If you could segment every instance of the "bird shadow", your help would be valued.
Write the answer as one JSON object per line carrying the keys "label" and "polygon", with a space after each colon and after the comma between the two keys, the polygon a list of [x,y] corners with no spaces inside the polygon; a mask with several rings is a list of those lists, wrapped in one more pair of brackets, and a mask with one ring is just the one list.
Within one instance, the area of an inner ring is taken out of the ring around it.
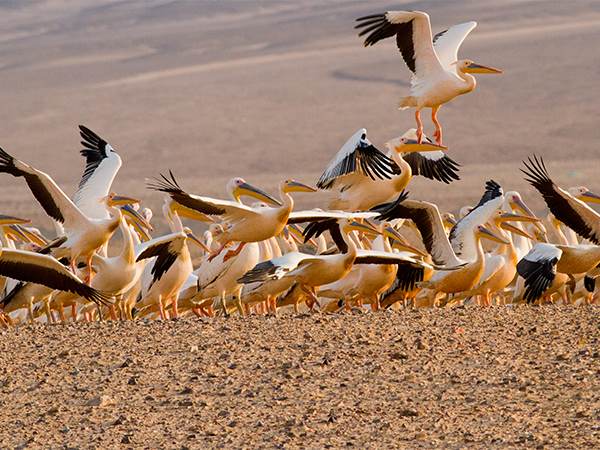
{"label": "bird shadow", "polygon": [[385,84],[390,84],[396,86],[401,86],[405,87],[410,86],[410,83],[395,79],[366,75],[361,75],[342,70],[336,70],[331,72],[331,76],[336,79],[343,80],[362,82],[376,83]]}

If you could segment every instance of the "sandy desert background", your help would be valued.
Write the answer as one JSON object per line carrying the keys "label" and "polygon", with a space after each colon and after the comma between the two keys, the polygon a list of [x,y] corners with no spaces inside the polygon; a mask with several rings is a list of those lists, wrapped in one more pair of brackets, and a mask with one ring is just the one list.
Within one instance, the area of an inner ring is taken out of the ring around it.
{"label": "sandy desert background", "polygon": [[[114,185],[117,192],[141,198],[157,212],[162,197],[145,189],[144,179],[171,168],[189,192],[222,197],[227,179],[237,175],[271,191],[288,176],[314,184],[330,158],[356,129],[364,126],[377,146],[413,126],[413,114],[396,110],[397,99],[408,89],[409,74],[391,41],[365,49],[353,29],[355,17],[392,9],[419,9],[431,13],[434,32],[471,19],[480,24],[464,44],[460,55],[505,70],[502,76],[478,76],[478,90],[445,106],[440,113],[451,157],[462,163],[461,180],[449,186],[416,178],[410,188],[413,197],[436,201],[444,211],[478,201],[485,179],[494,178],[508,190],[519,189],[532,207],[541,211],[543,201],[521,180],[520,161],[535,152],[544,156],[554,179],[566,187],[583,184],[599,192],[600,128],[600,2],[594,0],[355,1],[0,0],[0,147],[52,175],[67,192],[73,192],[83,169],[77,125],[83,123],[110,141],[125,161]],[[78,324],[29,326],[0,333],[0,448],[321,448],[325,447],[392,448],[594,448],[600,443],[600,393],[598,307],[513,307],[316,315],[293,317]],[[0,213],[27,217],[47,231],[51,224],[22,181],[0,174]],[[300,197],[300,206],[323,206],[324,194]]]}
{"label": "sandy desert background", "polygon": [[[355,17],[395,8],[420,9],[430,12],[435,33],[462,21],[476,19],[480,24],[463,45],[461,56],[505,69],[502,76],[480,76],[476,93],[457,99],[440,111],[451,156],[462,164],[461,181],[450,186],[418,179],[409,187],[413,196],[439,202],[442,209],[455,209],[478,200],[484,180],[492,177],[509,189],[521,189],[534,207],[542,208],[541,200],[523,182],[518,169],[523,158],[535,152],[544,155],[556,180],[568,186],[586,184],[594,190],[598,157],[600,93],[598,86],[600,51],[600,4],[596,1],[381,1],[359,2],[337,1],[169,1],[42,0],[0,2],[0,79],[2,107],[0,111],[0,146],[52,175],[67,192],[73,192],[83,167],[76,125],[85,124],[109,140],[125,160],[114,187],[117,191],[145,199],[156,209],[161,197],[146,191],[143,180],[171,168],[186,189],[196,193],[223,197],[226,180],[235,175],[272,190],[284,176],[314,183],[333,154],[357,128],[366,127],[373,142],[378,146],[414,125],[412,112],[396,110],[397,100],[408,88],[409,73],[397,52],[393,40],[365,49],[353,29]],[[22,181],[1,176],[0,211],[28,216],[45,227],[51,226]],[[301,206],[322,206],[324,197],[301,196]]]}

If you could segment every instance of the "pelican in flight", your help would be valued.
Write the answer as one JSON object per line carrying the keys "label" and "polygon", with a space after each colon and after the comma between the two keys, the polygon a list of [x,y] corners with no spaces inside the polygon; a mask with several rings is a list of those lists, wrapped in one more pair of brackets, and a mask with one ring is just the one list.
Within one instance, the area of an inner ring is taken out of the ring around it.
{"label": "pelican in flight", "polygon": [[476,86],[476,80],[472,73],[495,74],[503,73],[498,69],[477,64],[467,59],[458,60],[458,52],[462,43],[469,33],[476,27],[477,23],[473,21],[456,25],[437,34],[432,39],[432,33],[429,15],[419,11],[389,11],[382,14],[377,14],[358,18],[356,28],[361,29],[359,36],[367,35],[364,43],[365,47],[373,45],[379,41],[396,35],[397,46],[406,64],[412,73],[410,95],[400,99],[399,109],[414,107],[417,126],[418,141],[421,142],[423,134],[423,126],[420,115],[422,108],[432,108],[432,120],[436,128],[434,135],[437,143],[442,145],[442,127],[437,117],[441,105],[450,101],[458,96],[473,91]]}
{"label": "pelican in flight", "polygon": [[280,183],[279,190],[283,202],[278,201],[261,190],[246,183],[242,186],[238,186],[238,195],[242,190],[245,195],[253,196],[261,201],[277,204],[273,206],[262,204],[247,206],[239,202],[209,198],[189,194],[181,188],[171,172],[170,178],[163,175],[149,184],[148,188],[167,193],[174,202],[190,210],[195,211],[203,216],[221,216],[224,221],[223,227],[224,231],[216,237],[221,247],[210,256],[213,260],[225,247],[228,243],[236,241],[240,243],[236,249],[227,252],[226,259],[238,255],[246,243],[261,241],[280,234],[286,225],[294,204],[291,192],[315,192],[316,189],[294,180],[286,180]]}
{"label": "pelican in flight", "polygon": [[366,210],[376,205],[390,201],[407,187],[413,175],[420,175],[430,179],[448,183],[458,179],[458,164],[445,154],[446,147],[435,144],[427,138],[421,143],[417,143],[417,134],[414,128],[386,143],[387,154],[384,154],[366,140],[366,129],[362,128],[355,133],[344,145],[328,166],[317,183],[317,187],[324,189],[336,189],[335,196],[329,205],[330,209],[338,209],[349,211]]}

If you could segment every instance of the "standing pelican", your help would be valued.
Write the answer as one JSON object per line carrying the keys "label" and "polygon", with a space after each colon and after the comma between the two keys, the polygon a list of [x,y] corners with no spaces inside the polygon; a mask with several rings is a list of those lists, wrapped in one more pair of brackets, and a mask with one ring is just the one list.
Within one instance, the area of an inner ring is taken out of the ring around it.
{"label": "standing pelican", "polygon": [[458,96],[473,91],[476,86],[476,79],[469,73],[494,74],[501,73],[501,70],[480,65],[466,59],[458,60],[458,51],[465,38],[478,24],[473,21],[459,24],[441,32],[432,38],[431,24],[428,14],[418,11],[389,11],[385,13],[366,16],[357,19],[358,23],[355,28],[360,29],[359,37],[368,34],[364,42],[365,47],[372,45],[381,40],[395,35],[397,46],[406,64],[412,73],[410,95],[401,99],[399,107],[403,109],[412,107],[416,108],[415,115],[418,141],[422,142],[423,128],[420,113],[423,108],[432,108],[432,120],[436,128],[434,135],[437,143],[442,145],[442,127],[437,118],[437,114],[442,104],[446,103]]}

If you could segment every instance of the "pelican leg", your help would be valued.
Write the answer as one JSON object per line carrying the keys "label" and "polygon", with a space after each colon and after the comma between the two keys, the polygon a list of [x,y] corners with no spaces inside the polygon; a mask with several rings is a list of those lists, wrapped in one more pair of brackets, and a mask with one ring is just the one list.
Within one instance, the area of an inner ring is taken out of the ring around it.
{"label": "pelican leg", "polygon": [[302,286],[301,289],[308,296],[310,300],[310,304],[308,301],[306,302],[308,307],[312,311],[315,304],[317,304],[321,309],[321,306],[318,300],[318,298],[314,290],[314,288],[306,286]]}
{"label": "pelican leg", "polygon": [[66,318],[64,310],[64,306],[62,302],[58,304],[58,310],[59,318],[62,323],[66,323]]}
{"label": "pelican leg", "polygon": [[33,307],[33,302],[34,298],[32,297],[30,297],[28,303],[28,318],[31,324],[32,322],[32,325],[35,321]]}
{"label": "pelican leg", "polygon": [[1,323],[4,328],[9,328],[10,326],[10,321],[8,315],[6,314],[2,311],[0,311],[0,325]]}
{"label": "pelican leg", "polygon": [[158,298],[158,303],[160,318],[163,320],[167,319],[166,318],[166,314],[162,300],[162,296],[160,294]]}
{"label": "pelican leg", "polygon": [[221,304],[223,312],[224,317],[229,317],[229,314],[227,310],[226,299],[225,292],[222,292],[221,295]]}
{"label": "pelican leg", "polygon": [[421,111],[417,109],[415,112],[415,117],[417,125],[417,140],[419,144],[422,143],[423,129],[423,124],[421,118]]}
{"label": "pelican leg", "polygon": [[47,300],[45,300],[44,303],[44,310],[49,324],[50,323],[55,323],[55,319],[50,308],[50,302]]}
{"label": "pelican leg", "polygon": [[91,284],[93,278],[92,261],[93,254],[87,258],[87,266],[88,270],[87,283],[90,284]]}
{"label": "pelican leg", "polygon": [[75,302],[73,302],[71,306],[71,313],[73,322],[76,322],[77,320],[77,303]]}
{"label": "pelican leg", "polygon": [[102,306],[99,304],[97,304],[97,309],[99,321],[102,322],[104,319],[102,310]]}
{"label": "pelican leg", "polygon": [[109,314],[110,318],[112,321],[116,321],[117,319],[116,309],[114,304],[111,304],[109,307]]}
{"label": "pelican leg", "polygon": [[177,292],[172,298],[172,313],[171,315],[173,319],[178,318],[178,301],[179,293]]}
{"label": "pelican leg", "polygon": [[235,250],[229,250],[225,255],[222,261],[226,261],[233,257],[238,255],[247,243],[241,241]]}
{"label": "pelican leg", "polygon": [[431,117],[436,129],[434,136],[438,145],[443,145],[442,142],[442,127],[437,117],[437,114],[441,106],[442,105],[438,105],[438,106],[432,108],[432,115]]}

